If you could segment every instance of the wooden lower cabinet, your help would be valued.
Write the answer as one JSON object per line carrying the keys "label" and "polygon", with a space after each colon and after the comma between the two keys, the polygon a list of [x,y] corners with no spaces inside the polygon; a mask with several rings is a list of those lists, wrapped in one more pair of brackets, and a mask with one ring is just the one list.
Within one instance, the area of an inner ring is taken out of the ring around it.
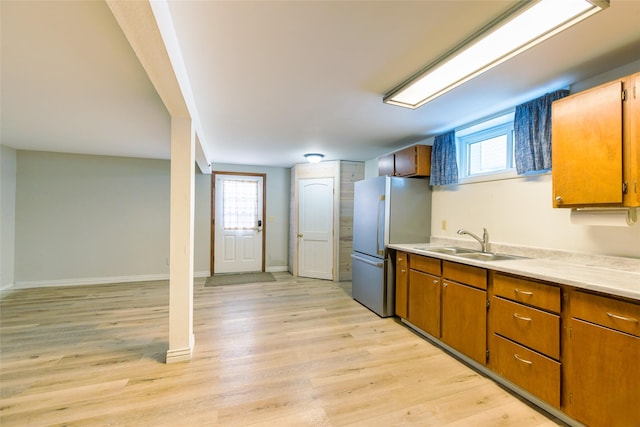
{"label": "wooden lower cabinet", "polygon": [[407,319],[408,313],[408,289],[409,271],[407,259],[408,259],[407,254],[403,252],[396,252],[396,266],[395,297],[395,314],[403,319]]}
{"label": "wooden lower cabinet", "polygon": [[493,296],[491,303],[490,315],[493,332],[498,334],[555,359],[560,359],[560,319],[558,315]]}
{"label": "wooden lower cabinet", "polygon": [[[640,303],[635,300],[583,291],[573,287],[544,282],[444,260],[406,253],[408,260],[406,287],[406,319],[410,323],[517,386],[588,427],[640,427]],[[399,281],[405,281],[404,272],[399,272]],[[491,305],[486,304],[491,295]]]}
{"label": "wooden lower cabinet", "polygon": [[571,292],[569,299],[569,317],[564,338],[563,410],[571,417],[589,426],[625,427],[630,426],[640,426],[640,336],[638,324],[640,320],[640,304],[582,292]]}
{"label": "wooden lower cabinet", "polygon": [[496,373],[557,408],[560,408],[560,392],[561,364],[555,360],[533,351],[501,336],[494,334],[491,338],[491,366]]}
{"label": "wooden lower cabinet", "polygon": [[437,338],[440,338],[440,313],[441,295],[440,278],[423,272],[411,269],[409,275],[408,321],[429,334]]}
{"label": "wooden lower cabinet", "polygon": [[569,338],[566,351],[564,384],[566,396],[564,410],[571,417],[589,426],[627,427],[632,426],[640,426],[640,338],[593,324],[577,319],[569,319]]}
{"label": "wooden lower cabinet", "polygon": [[487,291],[443,279],[442,288],[442,308],[441,331],[441,340],[445,343],[481,364],[486,365],[487,338]]}

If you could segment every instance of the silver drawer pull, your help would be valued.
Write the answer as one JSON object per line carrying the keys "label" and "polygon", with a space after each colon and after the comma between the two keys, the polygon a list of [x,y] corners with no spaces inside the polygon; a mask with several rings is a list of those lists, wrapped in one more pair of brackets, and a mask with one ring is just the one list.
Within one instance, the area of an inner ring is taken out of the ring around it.
{"label": "silver drawer pull", "polygon": [[533,295],[533,292],[519,290],[518,288],[515,288],[514,291],[516,294],[520,294],[529,296]]}
{"label": "silver drawer pull", "polygon": [[433,280],[433,284],[438,284],[439,283],[439,279],[437,280]]}
{"label": "silver drawer pull", "polygon": [[517,319],[528,321],[529,321],[533,320],[531,318],[520,315],[517,313],[513,313],[513,317]]}
{"label": "silver drawer pull", "polygon": [[517,354],[513,354],[514,358],[519,361],[526,364],[531,365],[533,364],[533,362],[522,358]]}
{"label": "silver drawer pull", "polygon": [[607,312],[606,311],[607,316],[608,316],[615,319],[622,320],[635,323],[639,323],[640,322],[636,319],[623,316],[614,314],[615,313]]}

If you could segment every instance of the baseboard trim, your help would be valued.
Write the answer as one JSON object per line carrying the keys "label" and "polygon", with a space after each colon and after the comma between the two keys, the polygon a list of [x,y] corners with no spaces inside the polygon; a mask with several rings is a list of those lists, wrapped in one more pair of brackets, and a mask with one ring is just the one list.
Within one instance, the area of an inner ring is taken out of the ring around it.
{"label": "baseboard trim", "polygon": [[6,286],[0,288],[0,300],[9,295],[16,289],[14,284],[12,283],[13,284],[5,285]]}
{"label": "baseboard trim", "polygon": [[190,340],[189,347],[180,348],[176,349],[169,349],[166,354],[166,364],[175,363],[189,361],[191,360],[193,352],[195,341],[195,337],[192,333]]}

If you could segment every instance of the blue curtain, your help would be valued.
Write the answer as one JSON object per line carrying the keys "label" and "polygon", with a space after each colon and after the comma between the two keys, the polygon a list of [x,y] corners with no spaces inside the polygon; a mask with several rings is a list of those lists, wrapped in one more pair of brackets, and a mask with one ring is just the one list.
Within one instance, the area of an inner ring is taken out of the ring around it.
{"label": "blue curtain", "polygon": [[515,138],[514,144],[516,169],[518,174],[524,174],[528,172],[546,170],[551,169],[551,110],[552,102],[568,95],[569,90],[559,90],[547,94],[541,97],[517,106],[515,110],[514,126]]}
{"label": "blue curtain", "polygon": [[431,164],[430,185],[441,185],[454,184],[458,182],[458,172],[456,156],[455,131],[451,131],[435,137],[431,155]]}

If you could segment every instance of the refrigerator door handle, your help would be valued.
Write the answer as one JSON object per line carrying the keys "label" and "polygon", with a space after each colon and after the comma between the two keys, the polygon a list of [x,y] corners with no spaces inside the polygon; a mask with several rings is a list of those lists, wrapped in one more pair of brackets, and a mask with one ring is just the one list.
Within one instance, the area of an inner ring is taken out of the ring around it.
{"label": "refrigerator door handle", "polygon": [[356,260],[378,267],[382,268],[385,265],[381,262],[373,262],[367,259],[363,258],[357,256],[352,254],[351,257]]}
{"label": "refrigerator door handle", "polygon": [[377,229],[377,237],[376,242],[377,248],[377,255],[384,255],[384,215],[385,201],[385,197],[383,194],[379,199],[378,203],[377,222],[378,220]]}

